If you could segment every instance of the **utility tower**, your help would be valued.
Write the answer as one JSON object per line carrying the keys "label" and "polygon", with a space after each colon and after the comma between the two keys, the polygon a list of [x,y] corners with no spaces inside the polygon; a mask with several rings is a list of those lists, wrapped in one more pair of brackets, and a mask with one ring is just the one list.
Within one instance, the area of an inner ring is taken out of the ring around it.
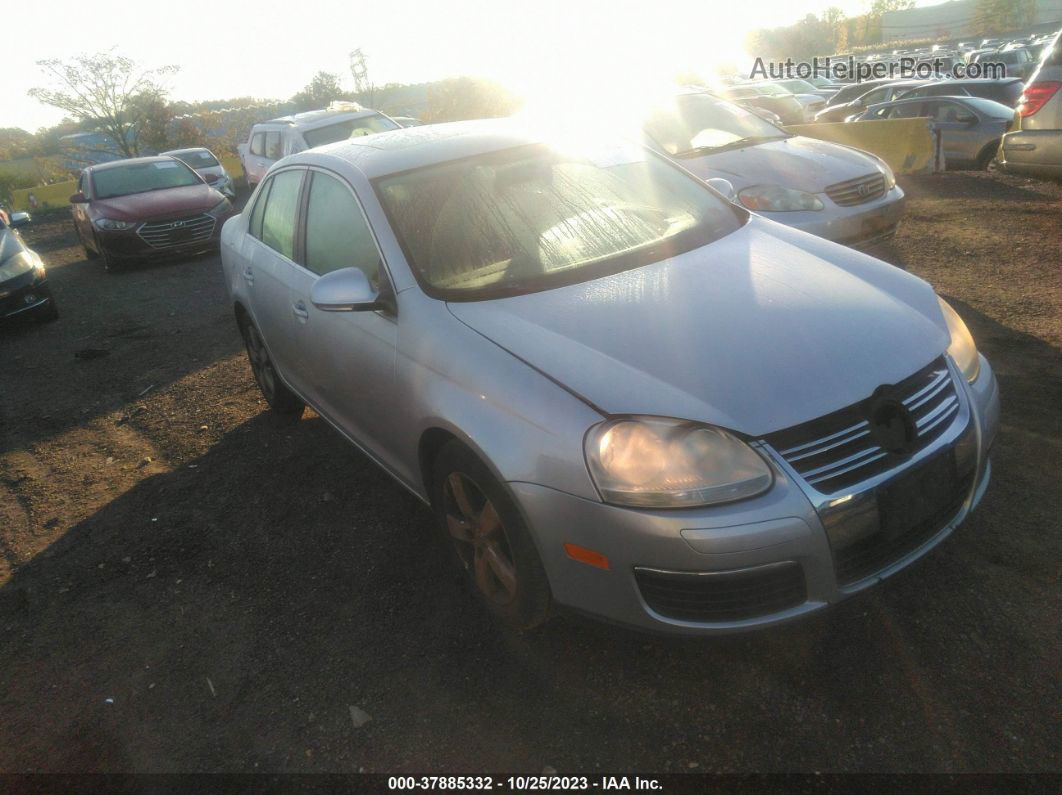
{"label": "utility tower", "polygon": [[371,86],[368,75],[365,56],[361,48],[357,48],[349,53],[349,58],[350,70],[355,83],[355,89],[358,94],[362,94],[370,90]]}

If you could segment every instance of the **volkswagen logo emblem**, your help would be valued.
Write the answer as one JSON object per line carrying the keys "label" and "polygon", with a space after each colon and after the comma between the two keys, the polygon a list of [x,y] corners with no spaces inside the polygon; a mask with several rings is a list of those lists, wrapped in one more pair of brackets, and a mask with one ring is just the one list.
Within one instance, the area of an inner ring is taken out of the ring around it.
{"label": "volkswagen logo emblem", "polygon": [[883,396],[872,401],[868,414],[871,437],[883,448],[890,453],[900,454],[909,452],[917,436],[917,430],[913,417],[901,401]]}

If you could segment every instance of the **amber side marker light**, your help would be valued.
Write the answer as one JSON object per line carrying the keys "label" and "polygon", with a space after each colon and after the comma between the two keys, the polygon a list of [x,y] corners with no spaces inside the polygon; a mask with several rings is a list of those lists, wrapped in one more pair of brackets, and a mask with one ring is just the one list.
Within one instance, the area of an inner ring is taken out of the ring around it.
{"label": "amber side marker light", "polygon": [[605,555],[590,549],[580,546],[572,544],[565,544],[564,548],[567,555],[574,560],[605,570],[609,570],[610,566],[608,559]]}

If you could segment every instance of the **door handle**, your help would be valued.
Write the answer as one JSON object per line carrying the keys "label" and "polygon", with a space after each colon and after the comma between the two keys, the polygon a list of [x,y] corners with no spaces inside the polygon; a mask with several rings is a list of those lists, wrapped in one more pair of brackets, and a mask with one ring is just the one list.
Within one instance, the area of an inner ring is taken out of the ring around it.
{"label": "door handle", "polygon": [[254,280],[254,274],[251,266],[246,266],[243,272],[243,277],[249,284],[253,284]]}
{"label": "door handle", "polygon": [[294,315],[301,320],[305,320],[309,318],[309,313],[303,301],[301,299],[292,305],[292,310]]}

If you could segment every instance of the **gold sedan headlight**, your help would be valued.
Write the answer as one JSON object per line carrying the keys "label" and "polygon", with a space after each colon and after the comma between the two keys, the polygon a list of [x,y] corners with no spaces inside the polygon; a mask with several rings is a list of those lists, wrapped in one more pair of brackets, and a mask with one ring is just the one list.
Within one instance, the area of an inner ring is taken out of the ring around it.
{"label": "gold sedan headlight", "polygon": [[973,338],[964,322],[955,310],[946,302],[937,296],[946,322],[951,340],[948,352],[968,382],[972,382],[977,379],[980,369],[979,355]]}

